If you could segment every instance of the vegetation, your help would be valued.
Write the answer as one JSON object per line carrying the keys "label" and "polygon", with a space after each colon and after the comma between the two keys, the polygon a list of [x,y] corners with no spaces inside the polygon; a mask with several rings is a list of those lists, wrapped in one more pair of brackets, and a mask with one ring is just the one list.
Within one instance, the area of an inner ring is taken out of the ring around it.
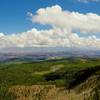
{"label": "vegetation", "polygon": [[[97,98],[100,98],[100,92],[99,88],[100,88],[99,84],[100,80],[100,59],[95,59],[77,58],[66,58],[68,59],[50,60],[38,62],[20,63],[8,63],[10,62],[3,64],[5,63],[1,63],[0,66],[0,100],[13,100],[18,97],[17,96],[14,92],[16,89],[12,88],[14,89],[10,88],[14,86],[19,86],[16,88],[18,88],[23,85],[25,90],[25,87],[30,86],[31,88],[34,84],[36,87],[36,85],[40,86],[43,85],[47,85],[56,86],[57,88],[61,88],[63,87],[67,89],[68,91],[72,89],[78,90],[84,90],[87,85],[85,84],[87,80],[90,81],[86,84],[92,83],[90,84],[91,88],[95,86],[96,87],[91,90],[91,95],[90,97],[89,95],[87,100],[100,100]],[[42,90],[44,89],[40,89],[42,92],[40,93],[35,94],[32,92],[35,96],[38,95],[38,97],[42,95],[42,96],[45,94],[40,94],[44,91]],[[89,82],[92,80],[95,80],[95,85],[92,86],[93,83]],[[97,77],[90,80],[88,79],[92,77],[94,77],[93,76]],[[31,100],[41,100],[43,99],[38,99],[35,98]],[[28,88],[27,90],[30,94],[30,90],[29,87]],[[51,89],[50,87],[46,87],[46,92],[49,88]],[[78,89],[75,88],[78,87]],[[27,99],[30,100],[32,99]],[[57,99],[52,99],[55,100]],[[10,89],[10,93],[9,91]],[[18,89],[17,91],[19,91]],[[26,94],[28,94],[27,92]],[[43,100],[45,100],[44,98]],[[83,85],[84,84],[86,85]],[[24,96],[25,98],[25,95]]]}

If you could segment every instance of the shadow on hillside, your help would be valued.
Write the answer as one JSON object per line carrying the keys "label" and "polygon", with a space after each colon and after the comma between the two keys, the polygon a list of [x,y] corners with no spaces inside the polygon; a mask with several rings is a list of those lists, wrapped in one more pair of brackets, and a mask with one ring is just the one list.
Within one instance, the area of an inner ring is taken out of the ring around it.
{"label": "shadow on hillside", "polygon": [[91,67],[82,69],[78,71],[69,71],[71,72],[65,71],[67,72],[58,71],[45,75],[44,76],[45,80],[48,81],[55,81],[61,79],[65,79],[66,81],[65,87],[68,89],[71,89],[80,84],[86,80],[91,76],[97,72],[98,71],[100,71],[100,66],[94,66],[96,67]]}
{"label": "shadow on hillside", "polygon": [[74,74],[73,75],[70,79],[69,81],[69,85],[68,88],[72,88],[78,85],[86,80],[91,76],[94,74],[96,73],[94,72],[100,71],[100,66],[95,66],[97,67],[83,69],[79,71]]}

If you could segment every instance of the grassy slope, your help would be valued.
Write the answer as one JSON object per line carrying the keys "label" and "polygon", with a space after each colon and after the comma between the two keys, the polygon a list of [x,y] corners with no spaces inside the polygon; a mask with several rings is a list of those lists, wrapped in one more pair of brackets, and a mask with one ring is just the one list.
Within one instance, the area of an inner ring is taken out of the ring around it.
{"label": "grassy slope", "polygon": [[[8,91],[7,89],[12,86],[15,85],[22,85],[26,86],[40,84],[53,84],[59,86],[67,86],[65,87],[70,88],[70,84],[77,81],[78,78],[81,74],[80,75],[80,70],[91,68],[89,69],[97,67],[95,66],[100,66],[100,59],[81,59],[77,58],[73,59],[69,58],[71,59],[66,59],[51,61],[36,62],[32,63],[21,63],[1,64],[0,67],[0,100],[10,100],[14,98],[14,94],[13,96],[12,94],[7,92]],[[97,70],[95,73],[99,75],[100,74]],[[77,74],[75,73],[79,73],[79,75],[76,75]],[[75,75],[78,77],[74,77]],[[81,76],[82,77],[85,75]],[[79,83],[81,83],[80,81]]]}

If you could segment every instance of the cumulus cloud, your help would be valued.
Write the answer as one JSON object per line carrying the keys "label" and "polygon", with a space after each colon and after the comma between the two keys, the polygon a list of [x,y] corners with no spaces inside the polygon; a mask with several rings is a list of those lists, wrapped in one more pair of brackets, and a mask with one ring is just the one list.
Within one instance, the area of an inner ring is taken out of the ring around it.
{"label": "cumulus cloud", "polygon": [[86,3],[93,2],[100,2],[100,0],[77,0],[80,2]]}
{"label": "cumulus cloud", "polygon": [[100,27],[99,29],[100,23],[100,16],[96,14],[91,13],[83,14],[76,12],[63,11],[61,7],[57,5],[55,6],[44,8],[42,8],[37,11],[37,15],[36,15],[32,17],[32,21],[35,22],[43,24],[49,24],[53,26],[54,27],[59,27],[61,29],[67,29],[68,32],[68,30],[72,31],[76,30],[80,30],[80,32],[89,33],[96,33],[100,32]]}
{"label": "cumulus cloud", "polygon": [[[60,6],[56,5],[55,6],[44,8],[39,8],[41,9],[37,10],[36,15],[34,15],[30,12],[28,12],[28,14],[30,17],[33,23],[38,23],[48,25],[48,24],[52,26],[52,28],[47,30],[39,30],[35,28],[32,29],[25,32],[14,34],[9,35],[5,35],[2,33],[0,33],[0,47],[4,48],[7,47],[26,47],[43,46],[47,46],[51,47],[60,46],[69,47],[86,48],[91,48],[100,49],[100,40],[99,36],[97,39],[96,35],[97,33],[100,34],[100,27],[99,29],[100,23],[100,16],[96,14],[91,13],[83,14],[76,12],[71,12],[62,10],[62,9]],[[88,36],[84,37],[78,35],[78,31],[81,34],[89,34]]]}
{"label": "cumulus cloud", "polygon": [[3,34],[0,35],[0,47],[27,47],[42,46],[48,46],[52,47],[57,46],[63,46],[67,44],[68,47],[69,44],[67,39],[66,41],[66,36],[63,34],[61,34],[62,31],[56,28],[55,29],[45,30],[38,30],[34,28],[30,30],[29,31],[18,34],[5,35]]}

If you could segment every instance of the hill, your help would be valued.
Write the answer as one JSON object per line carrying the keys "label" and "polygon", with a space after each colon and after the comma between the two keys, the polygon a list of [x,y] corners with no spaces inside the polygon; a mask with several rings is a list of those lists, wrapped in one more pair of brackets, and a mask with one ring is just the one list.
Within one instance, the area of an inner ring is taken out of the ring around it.
{"label": "hill", "polygon": [[17,63],[14,62],[10,63],[1,63],[0,66],[0,100],[67,100],[77,100],[99,100],[100,98],[100,84],[99,86],[100,80],[100,59],[88,58],[64,58],[66,59],[50,60],[37,62]]}

